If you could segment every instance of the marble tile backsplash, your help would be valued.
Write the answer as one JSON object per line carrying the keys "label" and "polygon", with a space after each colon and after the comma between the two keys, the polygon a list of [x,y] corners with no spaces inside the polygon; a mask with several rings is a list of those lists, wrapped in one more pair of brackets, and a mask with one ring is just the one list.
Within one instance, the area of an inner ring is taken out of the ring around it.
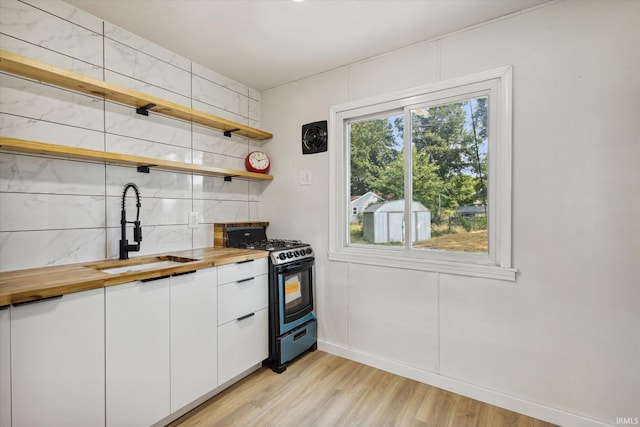
{"label": "marble tile backsplash", "polygon": [[[143,240],[140,255],[212,246],[214,222],[259,220],[260,195],[266,183],[236,179],[226,183],[222,178],[152,170],[150,174],[138,173],[135,168],[97,163],[0,152],[0,271],[89,261],[118,257],[121,199],[124,184],[132,181],[140,188]],[[259,128],[260,114],[260,93],[140,37],[59,0],[0,0],[0,48],[245,124]],[[0,73],[0,136],[242,170],[246,154],[261,144],[238,136],[228,138],[215,130],[151,113],[148,117],[138,115],[132,108],[6,73]],[[199,212],[200,226],[194,230],[187,227],[189,210]],[[128,196],[127,209],[130,219],[135,216],[135,201]]]}

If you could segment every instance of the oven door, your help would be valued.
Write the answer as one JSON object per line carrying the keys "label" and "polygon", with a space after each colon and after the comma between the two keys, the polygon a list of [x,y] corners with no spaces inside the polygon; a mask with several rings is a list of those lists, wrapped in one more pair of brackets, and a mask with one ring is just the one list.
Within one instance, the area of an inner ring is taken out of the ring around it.
{"label": "oven door", "polygon": [[311,258],[276,268],[275,281],[277,285],[277,296],[278,328],[277,335],[281,335],[301,325],[310,320],[315,318],[312,312],[313,308],[313,292],[314,262],[313,258]]}

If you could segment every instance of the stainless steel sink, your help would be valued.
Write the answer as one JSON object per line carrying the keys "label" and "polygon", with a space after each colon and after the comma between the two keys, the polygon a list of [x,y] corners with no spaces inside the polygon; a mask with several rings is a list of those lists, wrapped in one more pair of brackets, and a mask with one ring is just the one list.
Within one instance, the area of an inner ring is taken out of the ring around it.
{"label": "stainless steel sink", "polygon": [[160,257],[155,257],[139,259],[133,259],[122,261],[108,261],[86,266],[102,272],[110,274],[118,274],[132,272],[153,270],[167,268],[177,266],[186,263],[196,261],[195,259],[169,256],[158,256]]}

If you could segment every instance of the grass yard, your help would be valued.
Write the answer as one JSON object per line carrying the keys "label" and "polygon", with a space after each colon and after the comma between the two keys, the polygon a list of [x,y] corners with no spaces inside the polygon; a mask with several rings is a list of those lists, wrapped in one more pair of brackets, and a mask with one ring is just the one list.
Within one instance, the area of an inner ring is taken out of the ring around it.
{"label": "grass yard", "polygon": [[414,244],[414,247],[419,248],[427,248],[443,250],[470,252],[488,252],[488,234],[487,230],[479,230],[470,232],[464,231],[453,234],[447,234]]}
{"label": "grass yard", "polygon": [[[414,248],[423,248],[454,251],[469,252],[488,252],[488,234],[487,230],[466,231],[463,227],[457,226],[452,228],[444,233],[445,225],[438,230],[433,230],[434,234],[441,234],[429,240],[414,243]],[[362,225],[356,224],[351,224],[351,243],[367,243],[363,238],[363,234]],[[400,245],[400,243],[385,243],[381,245]]]}

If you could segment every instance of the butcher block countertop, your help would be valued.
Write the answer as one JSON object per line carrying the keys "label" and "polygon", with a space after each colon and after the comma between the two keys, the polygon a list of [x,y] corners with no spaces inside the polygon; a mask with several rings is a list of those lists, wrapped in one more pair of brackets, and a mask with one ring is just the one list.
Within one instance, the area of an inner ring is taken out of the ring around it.
{"label": "butcher block countertop", "polygon": [[[267,257],[269,252],[260,250],[238,249],[222,247],[218,248],[211,247],[136,257],[132,257],[128,260],[113,259],[109,260],[0,272],[0,307],[12,304],[22,303],[47,298],[56,297],[66,294],[142,280],[157,278],[217,266]],[[117,273],[108,273],[100,270],[124,267],[134,268],[146,263],[157,263],[158,267],[141,270],[126,271]]]}

